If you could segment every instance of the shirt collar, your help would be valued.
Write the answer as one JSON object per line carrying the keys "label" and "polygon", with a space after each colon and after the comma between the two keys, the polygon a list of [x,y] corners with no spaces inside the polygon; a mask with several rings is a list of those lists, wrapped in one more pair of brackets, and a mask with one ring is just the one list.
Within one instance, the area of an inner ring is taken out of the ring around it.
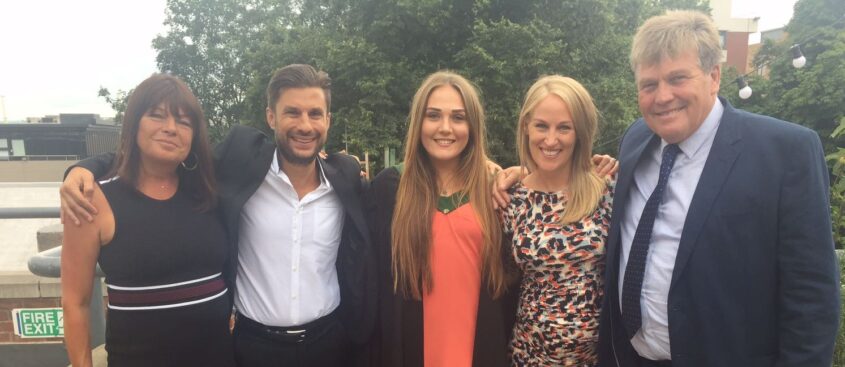
{"label": "shirt collar", "polygon": [[[691,136],[677,144],[681,152],[688,158],[693,158],[701,148],[715,133],[718,128],[724,111],[724,107],[719,98],[716,98],[713,106],[710,112],[701,125]],[[667,144],[665,140],[661,139],[660,149],[657,151],[661,153]]]}
{"label": "shirt collar", "polygon": [[[285,172],[280,169],[280,164],[278,158],[278,148],[274,150],[273,159],[270,168],[270,173],[281,178],[290,185],[292,186],[289,178]],[[332,186],[326,177],[324,172],[322,159],[316,159],[319,174],[318,175],[320,179],[320,185],[317,189],[331,189]]]}

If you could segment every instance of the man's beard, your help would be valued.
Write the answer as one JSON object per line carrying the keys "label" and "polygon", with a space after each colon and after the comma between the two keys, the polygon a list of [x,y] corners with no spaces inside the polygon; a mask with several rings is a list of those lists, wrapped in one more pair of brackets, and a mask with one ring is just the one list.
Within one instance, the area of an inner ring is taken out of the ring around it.
{"label": "man's beard", "polygon": [[277,144],[278,150],[283,158],[290,164],[299,165],[307,165],[312,164],[318,155],[321,147],[324,145],[325,141],[318,139],[318,143],[315,148],[313,152],[307,156],[303,157],[296,154],[287,143],[287,138],[283,141],[277,140]]}

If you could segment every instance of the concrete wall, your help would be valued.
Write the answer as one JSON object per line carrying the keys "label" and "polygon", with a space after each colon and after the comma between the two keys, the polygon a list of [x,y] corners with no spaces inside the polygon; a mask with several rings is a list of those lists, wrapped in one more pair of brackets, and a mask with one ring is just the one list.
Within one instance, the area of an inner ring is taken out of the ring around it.
{"label": "concrete wall", "polygon": [[65,170],[78,161],[0,161],[0,182],[56,182],[61,181]]}

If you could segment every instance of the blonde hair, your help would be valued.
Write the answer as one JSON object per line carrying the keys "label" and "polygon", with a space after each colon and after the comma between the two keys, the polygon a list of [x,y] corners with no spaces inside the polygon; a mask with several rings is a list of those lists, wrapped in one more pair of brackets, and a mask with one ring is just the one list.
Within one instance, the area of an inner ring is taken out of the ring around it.
{"label": "blonde hair", "polygon": [[394,278],[394,291],[406,297],[421,299],[424,291],[430,291],[433,286],[430,261],[432,220],[439,196],[437,190],[436,175],[430,159],[421,142],[421,127],[430,95],[438,87],[447,86],[453,88],[462,96],[469,128],[468,142],[461,154],[457,179],[462,185],[462,191],[472,205],[483,231],[482,260],[482,275],[494,297],[501,295],[505,288],[505,277],[500,255],[501,251],[501,238],[500,225],[494,212],[490,193],[491,181],[486,167],[487,157],[486,153],[484,111],[476,88],[462,76],[448,71],[439,71],[427,77],[415,94],[408,119],[408,131],[405,142],[404,169],[400,179],[392,222],[392,271]]}
{"label": "blonde hair", "polygon": [[653,17],[647,20],[638,30],[634,37],[630,57],[631,68],[635,74],[640,66],[650,66],[659,63],[664,57],[675,58],[681,54],[690,51],[698,51],[699,65],[703,71],[708,72],[720,64],[721,56],[720,37],[715,24],[710,17],[700,12],[692,11],[679,11],[668,11],[663,15]]}
{"label": "blonde hair", "polygon": [[521,166],[531,171],[536,170],[537,166],[530,154],[528,136],[528,125],[532,119],[534,110],[539,103],[549,96],[557,96],[565,103],[572,115],[576,139],[570,166],[570,181],[566,209],[561,218],[561,224],[571,223],[591,214],[596,208],[604,188],[604,181],[593,172],[591,160],[593,142],[596,135],[599,115],[592,98],[588,91],[578,82],[571,78],[558,75],[549,75],[539,79],[528,90],[519,117],[517,132],[517,147]]}

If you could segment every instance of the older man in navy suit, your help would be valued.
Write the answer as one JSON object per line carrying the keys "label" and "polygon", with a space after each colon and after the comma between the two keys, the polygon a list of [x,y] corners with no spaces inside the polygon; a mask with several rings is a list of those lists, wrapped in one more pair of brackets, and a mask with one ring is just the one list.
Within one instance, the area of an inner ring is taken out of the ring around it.
{"label": "older man in navy suit", "polygon": [[815,132],[791,123],[738,110],[717,95],[721,77],[719,36],[711,18],[696,12],[678,11],[648,19],[634,38],[631,55],[642,119],[632,124],[620,142],[620,165],[607,258],[606,295],[602,311],[600,344],[601,366],[830,366],[840,307],[837,260],[834,252],[829,211],[829,179],[819,138]]}

